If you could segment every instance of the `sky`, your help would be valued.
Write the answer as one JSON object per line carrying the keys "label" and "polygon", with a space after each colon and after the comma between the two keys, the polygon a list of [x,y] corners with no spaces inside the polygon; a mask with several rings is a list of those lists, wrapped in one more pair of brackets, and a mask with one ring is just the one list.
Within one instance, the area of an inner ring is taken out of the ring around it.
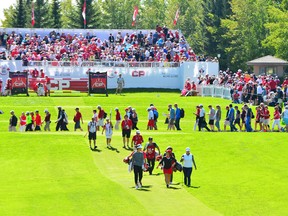
{"label": "sky", "polygon": [[[18,0],[1,0],[0,7],[0,20],[3,20],[4,18],[4,14],[3,9],[8,8],[9,8],[10,5],[16,4],[16,1]],[[0,23],[1,25],[3,24],[1,23]]]}

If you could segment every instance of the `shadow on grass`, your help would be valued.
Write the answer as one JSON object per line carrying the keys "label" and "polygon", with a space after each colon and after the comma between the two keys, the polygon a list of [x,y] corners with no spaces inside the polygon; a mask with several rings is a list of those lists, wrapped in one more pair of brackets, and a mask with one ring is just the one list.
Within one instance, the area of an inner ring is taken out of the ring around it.
{"label": "shadow on grass", "polygon": [[101,152],[103,150],[97,149],[91,149],[90,147],[91,151],[96,152]]}
{"label": "shadow on grass", "polygon": [[167,189],[169,189],[178,190],[182,188],[175,187],[170,185]]}
{"label": "shadow on grass", "polygon": [[120,151],[118,149],[111,146],[106,148],[109,150],[113,151],[117,151],[115,152],[120,153]]}
{"label": "shadow on grass", "polygon": [[190,188],[197,189],[201,188],[199,187],[201,186],[190,186]]}

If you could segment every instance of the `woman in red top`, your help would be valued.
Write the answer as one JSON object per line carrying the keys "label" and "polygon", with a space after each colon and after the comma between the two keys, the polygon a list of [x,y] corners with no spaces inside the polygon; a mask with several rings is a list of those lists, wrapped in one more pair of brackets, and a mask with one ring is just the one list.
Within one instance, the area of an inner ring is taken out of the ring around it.
{"label": "woman in red top", "polygon": [[119,127],[121,119],[121,115],[118,108],[115,108],[116,116],[115,115],[116,119],[115,130],[119,130]]}
{"label": "woman in red top", "polygon": [[42,120],[41,122],[41,117],[38,110],[36,110],[35,113],[35,122],[36,128],[35,126],[35,131],[39,131],[37,130],[41,131],[41,126]]}
{"label": "woman in red top", "polygon": [[[122,130],[123,146],[124,149],[129,148],[129,139],[131,134],[132,126],[132,122],[129,118],[128,120],[128,115],[126,115],[125,114],[124,119],[121,124]],[[126,146],[127,143],[127,148]]]}
{"label": "woman in red top", "polygon": [[20,117],[20,132],[24,132],[26,127],[26,116],[24,112],[22,112],[22,115]]}
{"label": "woman in red top", "polygon": [[172,151],[171,149],[167,149],[166,151],[166,155],[162,158],[157,167],[157,168],[161,165],[163,169],[163,171],[165,178],[166,187],[168,188],[170,184],[171,180],[171,176],[173,172],[173,168],[175,165],[175,159],[172,155]]}

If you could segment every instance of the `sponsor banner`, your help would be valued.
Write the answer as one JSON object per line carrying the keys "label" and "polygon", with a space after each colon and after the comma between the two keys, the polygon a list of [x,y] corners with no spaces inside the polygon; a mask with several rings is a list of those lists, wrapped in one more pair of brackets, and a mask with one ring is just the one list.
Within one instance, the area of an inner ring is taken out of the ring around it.
{"label": "sponsor banner", "polygon": [[9,72],[9,77],[11,78],[12,94],[12,95],[17,94],[27,94],[28,92],[28,85],[27,73],[25,72]]}
{"label": "sponsor banner", "polygon": [[[60,79],[51,78],[51,90],[72,90],[84,92],[88,92],[88,78],[80,79],[70,79],[66,78]],[[43,78],[29,78],[29,89],[32,90],[37,91],[37,84],[40,83],[44,84],[44,88],[46,89],[46,80]]]}
{"label": "sponsor banner", "polygon": [[2,80],[2,89],[0,89],[0,91],[4,92],[6,80],[9,78],[9,72],[12,71],[21,71],[22,65],[22,61],[16,61],[4,60],[0,60],[0,77]]}
{"label": "sponsor banner", "polygon": [[[3,87],[8,76],[7,73],[12,67],[16,71],[31,70],[36,68],[38,70],[43,69],[45,74],[51,78],[52,82],[52,89],[62,90],[66,89],[69,90],[88,91],[88,86],[87,84],[89,71],[107,71],[107,88],[112,89],[117,87],[117,76],[121,73],[125,81],[125,88],[160,88],[179,89],[183,89],[185,80],[189,77],[196,82],[198,75],[218,75],[219,68],[219,64],[215,62],[185,62],[180,65],[180,67],[165,67],[165,63],[162,67],[142,67],[120,66],[118,64],[114,67],[108,63],[106,64],[99,64],[96,62],[92,64],[88,62],[82,62],[81,65],[67,66],[62,62],[65,65],[59,66],[51,64],[45,64],[41,62],[32,66],[24,67],[21,61],[1,61],[1,76],[3,80]],[[71,79],[80,79],[78,80],[69,80]]]}
{"label": "sponsor banner", "polygon": [[107,72],[99,72],[93,73],[95,72],[89,72],[89,93],[105,93],[107,96]]}

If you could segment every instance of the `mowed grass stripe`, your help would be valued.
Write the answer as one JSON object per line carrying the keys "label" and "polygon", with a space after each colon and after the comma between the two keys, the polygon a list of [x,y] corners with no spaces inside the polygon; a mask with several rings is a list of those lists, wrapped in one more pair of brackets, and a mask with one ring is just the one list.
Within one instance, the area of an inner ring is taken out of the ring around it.
{"label": "mowed grass stripe", "polygon": [[[115,213],[115,208],[121,212],[127,212],[128,215],[133,215],[135,208],[128,208],[133,202],[144,215],[150,215],[145,210],[140,202],[127,194],[117,183],[108,179],[100,173],[98,169],[94,164],[90,152],[82,139],[72,136],[58,136],[46,134],[45,141],[41,135],[33,136],[33,141],[28,141],[20,134],[1,134],[1,143],[0,147],[1,151],[0,166],[1,173],[0,184],[0,215],[111,215]],[[4,138],[6,140],[13,140],[13,142],[3,142]]]}
{"label": "mowed grass stripe", "polygon": [[[182,173],[175,173],[174,182],[178,184],[172,185],[172,188],[167,189],[164,180],[164,176],[161,170],[155,168],[154,173],[158,175],[151,176],[146,172],[144,172],[143,182],[143,188],[139,190],[135,189],[133,172],[129,173],[128,170],[128,166],[122,162],[123,158],[132,152],[118,147],[120,154],[115,151],[110,150],[103,147],[101,153],[97,152],[92,152],[96,166],[100,164],[99,169],[102,174],[120,184],[126,191],[128,193],[140,202],[146,207],[146,211],[151,213],[151,215],[164,215],[168,213],[172,215],[183,215],[188,212],[194,215],[222,215],[205,205],[186,190],[193,190],[193,188],[188,189],[181,183]],[[159,148],[165,149],[162,143]],[[175,205],[180,205],[180,207]]]}

